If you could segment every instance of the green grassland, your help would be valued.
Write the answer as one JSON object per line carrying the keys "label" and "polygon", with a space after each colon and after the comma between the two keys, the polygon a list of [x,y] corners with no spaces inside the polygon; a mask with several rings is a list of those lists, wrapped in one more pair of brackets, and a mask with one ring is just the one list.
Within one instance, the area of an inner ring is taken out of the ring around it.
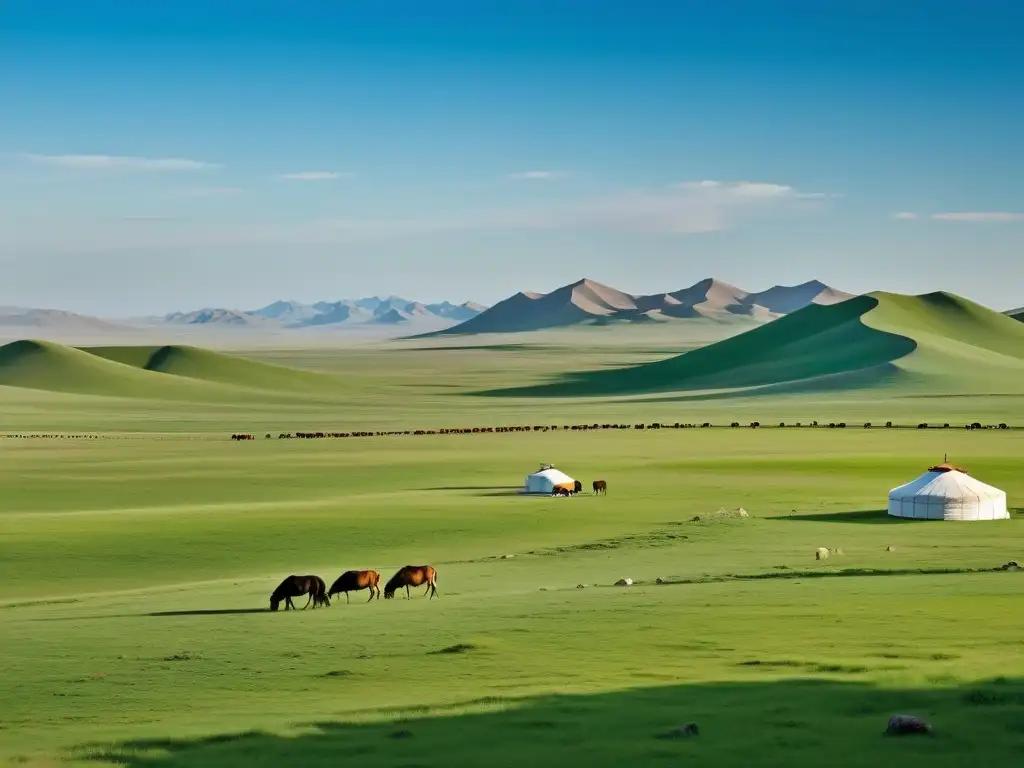
{"label": "green grassland", "polygon": [[[557,382],[573,372],[608,370],[670,358],[693,341],[623,337],[614,329],[534,336],[522,344],[446,345],[437,340],[230,355],[180,347],[163,368],[150,365],[159,348],[75,349],[39,343],[0,351],[0,433],[97,433],[102,439],[0,439],[0,760],[22,765],[113,764],[151,768],[204,765],[554,766],[697,765],[748,766],[1017,765],[1024,743],[1024,630],[1019,607],[1024,571],[993,571],[1008,560],[1024,561],[1024,431],[686,430],[264,441],[262,432],[609,421],[845,420],[1024,423],[1024,395],[1012,385],[1015,349],[1000,323],[978,332],[957,306],[902,318],[893,300],[888,328],[869,310],[860,324],[870,332],[914,339],[914,351],[888,361],[900,370],[893,380],[860,379],[855,387],[717,398],[698,393],[557,398],[480,396],[479,392]],[[944,454],[1008,493],[1013,519],[987,523],[900,522],[883,514],[887,490],[916,476]],[[436,566],[440,598],[365,602],[365,592],[318,610],[270,613],[268,593],[288,573],[317,573],[329,581],[348,568],[376,568],[385,579],[406,562]],[[585,481],[607,479],[608,497],[523,498],[513,490],[543,460]],[[964,375],[945,387],[929,349],[1003,370],[995,379]],[[884,723],[894,713],[918,714],[936,726],[932,737],[883,738]],[[660,737],[690,720],[700,724],[700,736],[681,740]],[[716,511],[741,507],[750,518],[718,518]],[[823,562],[813,559],[818,546],[843,550]],[[257,441],[232,443],[235,430],[259,433]],[[944,337],[964,345],[944,353]]]}

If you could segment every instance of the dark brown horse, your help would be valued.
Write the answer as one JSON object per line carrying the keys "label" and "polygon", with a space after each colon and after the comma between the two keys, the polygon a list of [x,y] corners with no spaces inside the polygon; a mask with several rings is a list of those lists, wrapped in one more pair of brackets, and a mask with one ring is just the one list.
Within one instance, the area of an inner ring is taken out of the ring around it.
{"label": "dark brown horse", "polygon": [[286,606],[285,610],[296,609],[291,599],[308,593],[309,598],[303,609],[304,611],[312,601],[314,609],[320,605],[329,606],[330,601],[327,595],[325,582],[319,577],[314,575],[291,575],[282,581],[270,597],[270,611],[277,611],[280,603],[284,601]]}
{"label": "dark brown horse", "polygon": [[594,495],[601,494],[607,494],[607,484],[605,480],[594,480],[592,486]]}
{"label": "dark brown horse", "polygon": [[376,570],[350,570],[341,574],[331,587],[327,594],[329,598],[344,592],[346,596],[346,603],[350,602],[348,592],[369,589],[370,595],[368,602],[376,596],[379,600],[380,594],[379,584],[380,576]]}
{"label": "dark brown horse", "polygon": [[386,584],[384,590],[384,599],[392,599],[396,590],[405,586],[407,593],[407,600],[411,597],[409,591],[409,586],[422,586],[425,582],[428,586],[426,594],[430,594],[428,599],[437,596],[436,583],[436,571],[432,566],[426,565],[417,566],[407,565],[397,571],[393,577]]}
{"label": "dark brown horse", "polygon": [[582,482],[579,480],[574,480],[574,484],[573,493],[578,494],[582,492],[583,486]]}

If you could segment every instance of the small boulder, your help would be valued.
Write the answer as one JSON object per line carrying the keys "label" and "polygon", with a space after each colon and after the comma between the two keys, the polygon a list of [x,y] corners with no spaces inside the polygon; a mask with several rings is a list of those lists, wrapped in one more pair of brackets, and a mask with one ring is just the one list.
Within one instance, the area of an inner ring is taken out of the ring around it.
{"label": "small boulder", "polygon": [[701,521],[701,517],[699,516],[693,516],[695,517],[691,518],[691,522],[699,522]]}
{"label": "small boulder", "polygon": [[815,560],[827,560],[829,556],[829,549],[821,547],[816,550],[815,555]]}
{"label": "small boulder", "polygon": [[581,583],[582,584],[578,584],[576,588],[579,589],[584,589],[585,587],[585,585]]}
{"label": "small boulder", "polygon": [[507,554],[502,556],[502,560],[503,559],[507,560],[514,559],[515,555],[513,554]]}
{"label": "small boulder", "polygon": [[1020,569],[1020,564],[1016,561],[1010,561],[1000,567],[1000,570],[1016,570]]}
{"label": "small boulder", "polygon": [[660,577],[659,576],[656,580],[656,584],[664,584],[666,583],[665,580]]}
{"label": "small boulder", "polygon": [[927,723],[918,717],[909,715],[894,715],[889,719],[885,735],[894,735],[929,734],[932,732],[932,727]]}
{"label": "small boulder", "polygon": [[890,545],[886,547],[886,551],[888,552],[892,552],[896,550],[895,549],[893,546]]}
{"label": "small boulder", "polygon": [[750,516],[748,512],[744,509],[740,507],[737,511],[737,516],[741,518],[749,518]]}
{"label": "small boulder", "polygon": [[634,583],[631,578],[623,578],[614,583],[617,586],[630,586]]}

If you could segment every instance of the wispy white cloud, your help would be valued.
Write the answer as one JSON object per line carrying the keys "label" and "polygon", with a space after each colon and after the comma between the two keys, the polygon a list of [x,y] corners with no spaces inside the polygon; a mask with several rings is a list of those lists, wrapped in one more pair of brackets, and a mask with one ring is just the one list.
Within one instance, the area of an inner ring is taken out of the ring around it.
{"label": "wispy white cloud", "polygon": [[682,190],[700,191],[710,194],[730,195],[740,197],[750,197],[773,198],[796,195],[796,190],[788,185],[761,182],[739,181],[699,180],[701,181],[686,181],[678,183],[675,187]]}
{"label": "wispy white cloud", "polygon": [[971,222],[985,223],[990,222],[1017,222],[1024,221],[1024,212],[945,212],[932,214],[931,218],[937,220],[948,221]]}
{"label": "wispy white cloud", "polygon": [[304,171],[302,172],[294,172],[281,174],[282,178],[291,180],[308,181],[312,181],[331,180],[350,176],[353,174],[343,174],[338,172],[324,171]]}
{"label": "wispy white cloud", "polygon": [[904,211],[893,214],[892,218],[898,220],[917,220],[919,217],[917,213],[913,212],[908,212]]}
{"label": "wispy white cloud", "polygon": [[566,177],[568,174],[562,171],[544,170],[534,170],[530,171],[520,172],[510,174],[508,178],[519,180],[546,180]]}
{"label": "wispy white cloud", "polygon": [[185,221],[173,222],[148,237],[144,227],[83,225],[55,230],[42,224],[17,232],[0,230],[0,252],[6,239],[18,244],[19,252],[75,252],[117,250],[166,250],[227,246],[326,246],[358,241],[463,232],[566,231],[680,236],[724,230],[762,220],[801,216],[821,211],[831,195],[804,193],[789,185],[747,182],[686,182],[665,187],[624,191],[609,196],[541,205],[481,207],[426,214],[416,212],[380,217],[342,217],[300,221],[253,220],[224,223]]}
{"label": "wispy white cloud", "polygon": [[218,164],[182,158],[151,158],[132,156],[98,155],[49,155],[27,154],[23,156],[34,163],[69,169],[99,171],[192,171],[219,168]]}

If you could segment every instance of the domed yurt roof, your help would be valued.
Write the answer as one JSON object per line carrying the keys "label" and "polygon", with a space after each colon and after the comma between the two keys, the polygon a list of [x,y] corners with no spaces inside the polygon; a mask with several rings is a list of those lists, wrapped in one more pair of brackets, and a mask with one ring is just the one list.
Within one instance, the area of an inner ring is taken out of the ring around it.
{"label": "domed yurt roof", "polygon": [[962,468],[944,462],[929,468],[923,475],[912,481],[891,490],[888,501],[888,514],[895,517],[918,519],[971,521],[1009,519],[1005,492],[971,476]]}

